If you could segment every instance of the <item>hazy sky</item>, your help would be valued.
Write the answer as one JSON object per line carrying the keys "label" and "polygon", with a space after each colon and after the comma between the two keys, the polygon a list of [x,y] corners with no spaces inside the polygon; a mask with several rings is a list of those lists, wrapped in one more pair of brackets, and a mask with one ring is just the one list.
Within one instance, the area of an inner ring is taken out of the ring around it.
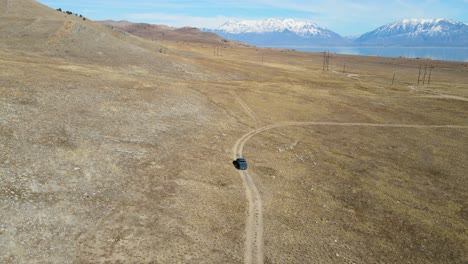
{"label": "hazy sky", "polygon": [[310,21],[345,36],[361,34],[372,30],[379,26],[406,18],[448,18],[467,23],[468,19],[468,0],[392,0],[388,1],[374,0],[294,0],[290,1],[274,0],[201,0],[197,1],[177,0],[156,1],[146,0],[83,0],[79,1],[65,0],[37,0],[40,2],[53,8],[59,8],[81,14],[94,20],[103,20],[107,19],[170,25],[178,27],[185,26],[216,28],[228,20],[235,19],[290,18],[306,21]]}

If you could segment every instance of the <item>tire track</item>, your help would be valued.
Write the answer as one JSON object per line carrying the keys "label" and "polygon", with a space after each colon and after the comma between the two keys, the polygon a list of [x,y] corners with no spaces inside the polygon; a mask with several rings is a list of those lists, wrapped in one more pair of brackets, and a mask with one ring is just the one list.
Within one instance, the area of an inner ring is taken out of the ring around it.
{"label": "tire track", "polygon": [[447,94],[436,92],[432,90],[428,89],[421,89],[417,87],[413,86],[408,87],[413,91],[426,93],[436,95],[434,96],[438,96],[441,98],[445,98],[450,99],[463,101],[468,102],[468,98],[461,96],[459,96]]}
{"label": "tire track", "polygon": [[[262,202],[260,194],[248,170],[244,171],[239,170],[239,174],[242,180],[244,185],[249,206],[248,214],[246,224],[246,234],[245,243],[244,264],[260,263],[264,263],[264,256],[263,249],[264,245],[263,234],[263,219]],[[244,147],[248,140],[254,136],[264,131],[276,128],[291,126],[330,126],[353,127],[375,127],[398,128],[432,128],[439,129],[443,128],[447,129],[468,129],[468,126],[450,125],[418,125],[396,124],[353,123],[321,122],[286,122],[284,123],[274,124],[255,129],[247,133],[237,140],[233,147],[232,151],[234,160],[238,157],[242,157]]]}
{"label": "tire track", "polygon": [[258,117],[256,115],[248,105],[233,91],[231,89],[231,93],[241,105],[250,117],[254,120],[255,124],[255,127],[257,127],[258,123]]}

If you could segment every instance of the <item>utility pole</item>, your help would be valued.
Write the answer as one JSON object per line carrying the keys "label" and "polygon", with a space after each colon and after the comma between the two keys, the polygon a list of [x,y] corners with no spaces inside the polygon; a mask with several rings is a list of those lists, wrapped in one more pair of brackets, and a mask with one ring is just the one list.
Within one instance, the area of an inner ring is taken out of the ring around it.
{"label": "utility pole", "polygon": [[434,68],[431,64],[430,69],[428,80],[428,85],[430,85],[432,71],[433,67]]}
{"label": "utility pole", "polygon": [[329,71],[329,63],[330,55],[329,51],[327,52],[328,51],[324,51],[324,54],[323,69],[321,70],[325,71],[326,68],[326,71]]}
{"label": "utility pole", "polygon": [[427,65],[425,65],[424,74],[423,83],[423,87],[425,85],[427,70]]}
{"label": "utility pole", "polygon": [[394,72],[392,80],[392,86],[394,84],[396,73]]}
{"label": "utility pole", "polygon": [[343,73],[345,73],[346,62],[345,64],[344,62],[343,69]]}
{"label": "utility pole", "polygon": [[222,51],[219,45],[215,44],[213,46],[213,55],[216,56],[222,56]]}
{"label": "utility pole", "polygon": [[326,53],[324,50],[323,64],[322,72],[323,71],[325,71],[326,57]]}
{"label": "utility pole", "polygon": [[418,79],[418,83],[417,81],[418,87],[420,83],[420,79],[422,66],[421,64],[419,68]]}

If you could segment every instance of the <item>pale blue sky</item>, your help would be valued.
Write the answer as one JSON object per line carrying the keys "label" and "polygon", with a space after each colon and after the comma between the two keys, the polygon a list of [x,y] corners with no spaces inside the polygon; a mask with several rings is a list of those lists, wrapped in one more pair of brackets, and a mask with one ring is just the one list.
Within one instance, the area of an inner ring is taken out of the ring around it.
{"label": "pale blue sky", "polygon": [[185,26],[216,28],[228,20],[235,19],[290,18],[306,21],[310,21],[345,36],[363,34],[385,24],[407,18],[447,18],[468,23],[468,0],[401,0],[389,1],[367,0],[294,0],[290,1],[278,0],[201,0],[197,1],[179,0],[154,1],[146,0],[83,0],[79,1],[65,0],[37,0],[40,2],[53,8],[60,8],[81,14],[94,20],[103,20],[108,19],[169,25],[178,27]]}

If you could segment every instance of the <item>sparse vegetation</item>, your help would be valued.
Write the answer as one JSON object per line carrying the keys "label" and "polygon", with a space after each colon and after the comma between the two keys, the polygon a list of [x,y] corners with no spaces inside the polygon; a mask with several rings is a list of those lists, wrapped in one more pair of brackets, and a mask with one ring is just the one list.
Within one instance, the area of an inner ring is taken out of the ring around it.
{"label": "sparse vegetation", "polygon": [[81,15],[83,14],[74,13],[71,11],[64,11],[60,8],[56,9],[56,11],[62,12],[68,14],[68,15],[72,15],[82,18],[84,20],[86,20],[86,18]]}
{"label": "sparse vegetation", "polygon": [[[238,138],[257,127],[293,121],[304,121],[468,126],[466,115],[468,93],[465,63],[425,62],[435,67],[429,84],[417,86],[420,60],[332,55],[327,71],[323,71],[323,54],[256,48],[229,43],[222,47],[222,57],[212,56],[216,51],[211,42],[146,41],[91,23],[85,25],[93,30],[76,33],[68,27],[70,19],[51,10],[55,22],[26,20],[41,26],[40,31],[23,25],[25,19],[12,16],[2,19],[11,32],[16,30],[22,34],[10,34],[0,31],[0,148],[0,249],[0,263],[62,262],[87,263],[106,262],[150,263],[239,263],[243,262],[247,207],[244,187],[238,173],[232,166],[232,147]],[[263,201],[265,249],[265,261],[272,263],[466,263],[468,258],[466,225],[468,213],[467,181],[468,139],[466,128],[348,127],[320,125],[316,126],[290,126],[268,130],[252,137],[244,147],[244,153]],[[70,37],[81,43],[68,45]],[[391,86],[395,71],[398,75]]]}

